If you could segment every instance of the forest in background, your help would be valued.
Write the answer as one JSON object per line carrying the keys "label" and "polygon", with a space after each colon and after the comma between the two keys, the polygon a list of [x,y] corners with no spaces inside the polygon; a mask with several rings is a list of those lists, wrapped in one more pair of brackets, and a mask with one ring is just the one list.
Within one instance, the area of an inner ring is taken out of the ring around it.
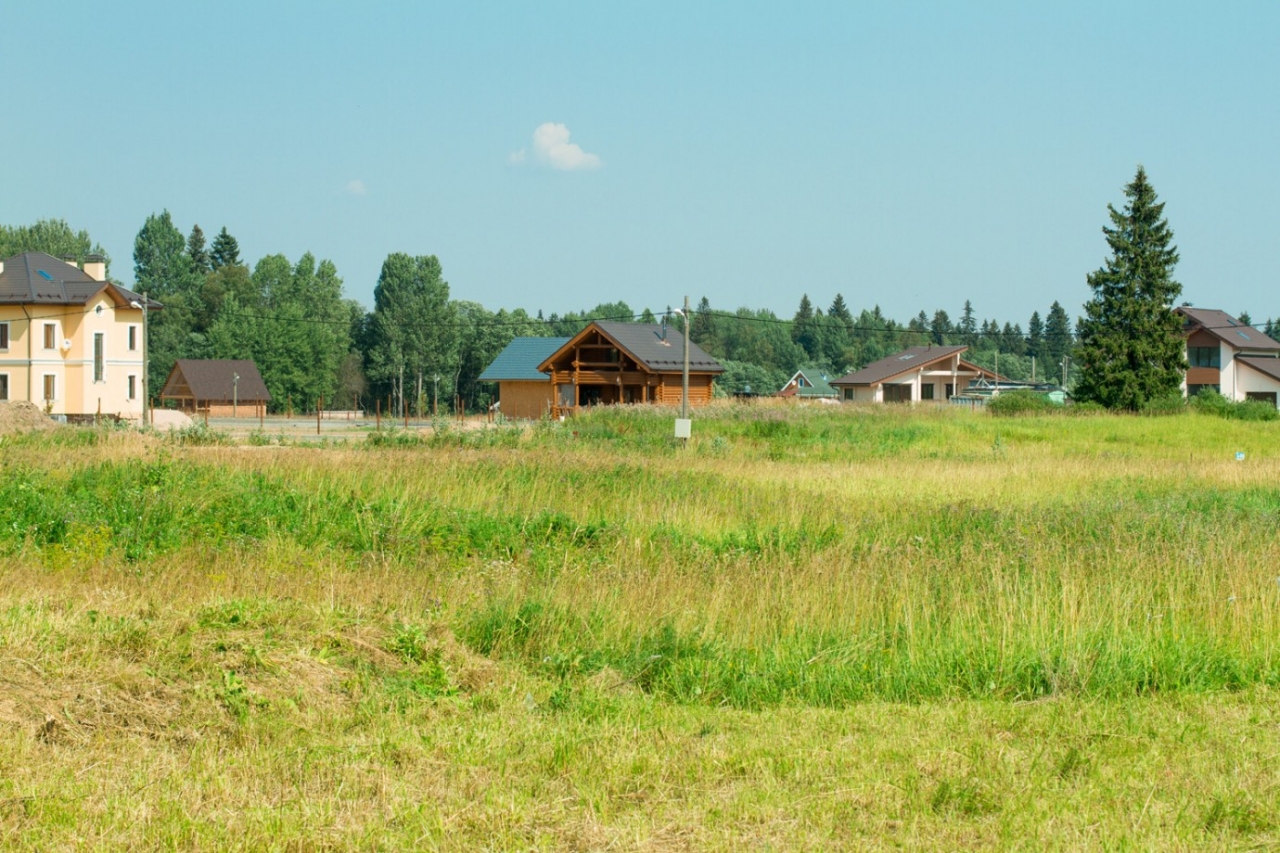
{"label": "forest in background", "polygon": [[[491,309],[473,301],[454,299],[437,256],[394,253],[386,257],[376,285],[372,310],[347,297],[335,265],[308,252],[295,261],[276,253],[251,262],[241,257],[237,241],[224,226],[209,242],[199,224],[184,234],[167,211],[147,217],[134,242],[134,288],[163,303],[164,309],[151,315],[149,387],[157,394],[177,358],[254,360],[273,396],[272,410],[313,411],[322,402],[326,408],[372,407],[375,400],[390,400],[393,408],[427,411],[437,398],[441,409],[483,410],[492,402],[496,387],[477,378],[503,348],[516,336],[571,336],[595,319],[648,323],[667,321],[682,329],[679,313],[604,300],[588,310],[532,315],[523,309]],[[743,306],[729,311],[702,297],[692,314],[690,338],[727,368],[716,384],[719,393],[775,393],[799,369],[832,379],[912,345],[966,345],[966,359],[1013,379],[1073,383],[1074,320],[1056,299],[1023,323],[980,317],[968,299],[953,318],[947,309],[923,310],[905,322],[885,316],[878,305],[854,311],[839,292],[824,310],[803,293],[793,317]],[[81,261],[90,253],[111,257],[83,230],[75,231],[63,220],[42,220],[30,226],[0,226],[0,258],[32,250]],[[1263,329],[1275,337],[1277,321],[1268,320]]]}

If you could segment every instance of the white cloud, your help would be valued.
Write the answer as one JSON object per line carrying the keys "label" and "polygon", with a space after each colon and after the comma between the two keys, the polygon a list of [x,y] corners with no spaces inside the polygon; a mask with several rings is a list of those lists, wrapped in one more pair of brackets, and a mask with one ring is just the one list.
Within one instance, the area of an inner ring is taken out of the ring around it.
{"label": "white cloud", "polygon": [[[532,152],[537,161],[561,171],[590,170],[599,168],[603,163],[597,154],[585,152],[578,144],[570,142],[570,130],[562,123],[546,122],[537,127],[533,134]],[[526,158],[526,151],[522,149],[509,156],[509,162],[513,164],[523,163]]]}
{"label": "white cloud", "polygon": [[358,179],[353,179],[347,183],[345,188],[347,193],[354,196],[363,196],[367,195],[367,188],[364,182]]}
{"label": "white cloud", "polygon": [[518,165],[524,163],[526,159],[526,152],[524,148],[511,153],[508,158],[508,163],[512,165]]}

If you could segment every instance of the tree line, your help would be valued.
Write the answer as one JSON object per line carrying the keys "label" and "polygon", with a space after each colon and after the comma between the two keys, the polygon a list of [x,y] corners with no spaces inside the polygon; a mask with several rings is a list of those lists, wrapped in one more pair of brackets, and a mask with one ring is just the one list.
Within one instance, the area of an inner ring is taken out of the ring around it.
{"label": "tree line", "polygon": [[[151,317],[149,387],[158,395],[176,359],[253,359],[273,397],[272,411],[382,406],[396,413],[446,409],[483,410],[492,400],[495,389],[477,377],[516,336],[572,336],[593,319],[654,323],[679,317],[645,308],[636,313],[626,302],[603,302],[589,310],[544,316],[517,308],[492,311],[475,302],[453,299],[437,256],[391,253],[381,266],[372,311],[346,296],[335,264],[307,253],[293,262],[280,253],[263,257],[250,267],[224,226],[209,244],[198,224],[184,236],[167,211],[147,217],[134,243],[134,288],[165,305]],[[1122,213],[1108,205],[1113,227],[1103,229],[1114,256],[1087,280],[1096,293],[1074,324],[1059,301],[1031,315],[1026,325],[979,318],[967,299],[954,322],[947,310],[921,311],[904,323],[885,316],[878,305],[855,314],[839,292],[825,311],[803,294],[794,316],[785,319],[766,309],[718,310],[703,296],[690,318],[690,338],[726,367],[717,384],[720,393],[776,393],[799,368],[832,379],[913,345],[967,345],[966,359],[1015,380],[1066,381],[1087,397],[1111,406],[1133,408],[1153,395],[1170,392],[1170,376],[1182,374],[1180,327],[1171,307],[1182,288],[1171,279],[1178,252],[1142,168],[1126,191],[1131,203]],[[0,258],[30,250],[77,258],[107,252],[61,220],[43,220],[31,226],[0,226]],[[1160,378],[1145,391],[1134,375]],[[1279,322],[1268,319],[1264,331],[1274,337]]]}

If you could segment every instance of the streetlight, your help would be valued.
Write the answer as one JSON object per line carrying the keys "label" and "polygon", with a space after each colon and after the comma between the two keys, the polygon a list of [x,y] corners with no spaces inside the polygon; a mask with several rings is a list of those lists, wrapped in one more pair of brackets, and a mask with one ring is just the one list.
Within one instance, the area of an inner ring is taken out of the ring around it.
{"label": "streetlight", "polygon": [[233,372],[233,418],[238,417],[238,382],[240,378],[237,372]]}
{"label": "streetlight", "polygon": [[143,359],[142,388],[143,392],[143,426],[150,426],[151,420],[149,413],[148,346],[148,300],[145,293],[141,293],[141,304],[136,300],[131,300],[129,304],[133,308],[143,310],[143,339],[142,343]]}

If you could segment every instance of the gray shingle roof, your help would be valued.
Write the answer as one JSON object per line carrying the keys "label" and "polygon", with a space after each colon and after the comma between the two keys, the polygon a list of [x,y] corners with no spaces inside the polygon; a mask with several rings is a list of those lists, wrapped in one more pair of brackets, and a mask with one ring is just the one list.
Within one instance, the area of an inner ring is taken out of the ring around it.
{"label": "gray shingle roof", "polygon": [[478,381],[550,381],[550,377],[537,369],[539,365],[571,339],[566,337],[517,337],[511,341],[478,378]]}
{"label": "gray shingle roof", "polygon": [[[231,401],[235,399],[242,403],[269,402],[272,398],[253,360],[205,360],[179,359],[175,363],[160,394],[161,398],[185,398],[189,396],[202,401]],[[233,378],[239,375],[238,384]]]}
{"label": "gray shingle roof", "polygon": [[1238,350],[1244,350],[1266,352],[1280,352],[1280,344],[1256,329],[1241,322],[1236,318],[1222,311],[1214,309],[1203,309],[1185,306],[1174,309],[1189,320],[1185,325],[1186,331],[1191,332],[1198,326]]}
{"label": "gray shingle roof", "polygon": [[967,351],[967,346],[916,346],[870,364],[861,369],[829,382],[832,386],[855,385],[871,385]]}
{"label": "gray shingle roof", "polygon": [[[596,321],[591,324],[599,329],[638,362],[657,372],[679,371],[683,369],[683,336],[671,324],[667,326],[665,343],[663,339],[663,328],[661,324],[641,324],[605,321]],[[725,369],[718,361],[703,351],[696,343],[690,342],[689,366],[691,371],[703,373],[721,373]]]}
{"label": "gray shingle roof", "polygon": [[[110,282],[96,280],[76,267],[43,252],[28,252],[5,259],[3,270],[0,274],[0,304],[36,304],[83,305],[98,293],[105,289],[119,305],[144,299],[141,295]],[[147,305],[151,310],[161,309],[161,304],[153,300]]]}

